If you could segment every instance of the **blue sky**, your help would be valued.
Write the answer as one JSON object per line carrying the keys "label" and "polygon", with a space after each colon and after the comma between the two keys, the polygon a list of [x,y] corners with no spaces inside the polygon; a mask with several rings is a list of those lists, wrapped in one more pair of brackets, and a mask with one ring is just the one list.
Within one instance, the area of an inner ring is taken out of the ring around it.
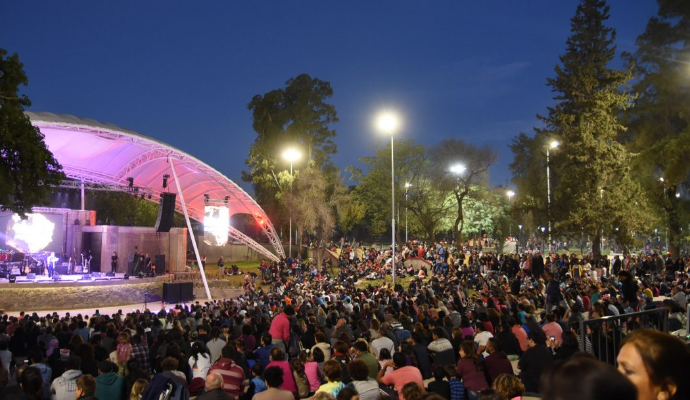
{"label": "blue sky", "polygon": [[[331,82],[340,122],[336,124],[338,153],[333,159],[343,169],[358,158],[373,153],[372,147],[387,139],[374,130],[372,121],[378,109],[393,108],[404,114],[404,126],[398,137],[432,145],[449,136],[475,143],[492,145],[500,156],[491,172],[493,184],[505,184],[510,178],[509,164],[513,158],[508,146],[513,136],[536,125],[536,113],[544,113],[553,96],[545,83],[563,51],[578,0],[410,1],[197,1],[0,1],[0,46],[19,55],[31,82],[24,92],[34,101],[31,110],[70,114],[110,123],[165,141],[205,161],[247,189],[251,186],[240,179],[247,153],[254,138],[251,115],[246,106],[253,96],[283,86],[288,78],[303,73]],[[612,0],[610,26],[616,28],[618,52],[634,50],[634,42],[658,7],[654,0]]]}

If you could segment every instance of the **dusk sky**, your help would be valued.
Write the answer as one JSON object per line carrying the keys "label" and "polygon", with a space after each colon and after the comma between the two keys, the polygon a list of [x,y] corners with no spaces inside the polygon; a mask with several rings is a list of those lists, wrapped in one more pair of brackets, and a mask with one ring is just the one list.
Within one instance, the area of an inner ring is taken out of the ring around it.
{"label": "dusk sky", "polygon": [[[510,140],[520,132],[530,132],[537,123],[536,116],[554,102],[546,82],[564,49],[578,0],[415,1],[117,1],[0,1],[0,47],[19,55],[30,81],[24,91],[34,103],[30,110],[60,113],[107,122],[159,139],[183,150],[213,166],[246,189],[252,186],[240,180],[248,150],[256,135],[252,129],[252,116],[246,106],[253,96],[284,86],[288,78],[305,73],[331,83],[335,94],[329,101],[336,106],[340,122],[336,124],[338,152],[334,159],[341,169],[374,152],[371,147],[388,139],[374,130],[372,121],[378,109],[394,108],[404,116],[404,125],[397,137],[432,145],[449,136],[480,144],[488,143],[500,153],[491,175],[493,184],[505,184],[510,178]],[[618,53],[634,50],[635,40],[658,7],[655,0],[612,0],[610,26],[617,30]]]}

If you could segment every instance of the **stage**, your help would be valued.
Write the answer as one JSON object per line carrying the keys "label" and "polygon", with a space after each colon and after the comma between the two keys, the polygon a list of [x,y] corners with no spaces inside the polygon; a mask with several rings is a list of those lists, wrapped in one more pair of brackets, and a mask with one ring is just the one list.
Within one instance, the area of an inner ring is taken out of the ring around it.
{"label": "stage", "polygon": [[46,276],[38,276],[34,279],[29,279],[25,276],[16,276],[16,282],[11,284],[8,278],[0,279],[0,309],[7,311],[23,311],[28,312],[49,310],[74,309],[92,309],[148,302],[161,302],[163,294],[163,284],[171,282],[172,275],[165,275],[149,278],[130,277],[124,280],[124,274],[118,273],[113,277],[101,276],[85,280],[82,275],[60,275],[60,280],[56,281]]}

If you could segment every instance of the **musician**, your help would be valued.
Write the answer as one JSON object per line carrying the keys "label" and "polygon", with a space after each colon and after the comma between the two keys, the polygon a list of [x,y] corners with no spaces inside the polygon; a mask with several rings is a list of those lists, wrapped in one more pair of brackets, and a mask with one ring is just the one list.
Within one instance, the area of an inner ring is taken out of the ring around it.
{"label": "musician", "polygon": [[146,254],[144,260],[144,270],[145,274],[147,274],[151,271],[152,261],[152,260],[149,254]]}
{"label": "musician", "polygon": [[90,271],[90,265],[92,258],[93,260],[93,256],[90,249],[87,252],[87,257],[86,257],[84,266],[83,273],[89,273]]}
{"label": "musician", "polygon": [[54,252],[51,252],[50,256],[47,258],[48,270],[48,277],[52,277],[54,273],[56,262],[58,261],[58,257],[56,257]]}
{"label": "musician", "polygon": [[113,251],[113,253],[111,257],[111,272],[115,273],[117,268],[117,266],[118,256],[116,251]]}

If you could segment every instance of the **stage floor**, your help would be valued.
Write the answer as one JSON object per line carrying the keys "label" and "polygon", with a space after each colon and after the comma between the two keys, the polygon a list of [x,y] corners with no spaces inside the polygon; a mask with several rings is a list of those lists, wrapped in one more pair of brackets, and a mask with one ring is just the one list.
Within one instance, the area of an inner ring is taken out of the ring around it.
{"label": "stage floor", "polygon": [[118,285],[149,282],[170,281],[172,276],[170,275],[163,275],[152,277],[139,278],[135,276],[130,276],[126,280],[123,273],[116,273],[114,277],[110,277],[103,275],[95,277],[92,274],[87,280],[84,275],[59,275],[59,281],[44,275],[36,275],[34,279],[30,279],[26,276],[17,275],[15,283],[11,283],[8,278],[0,278],[0,287],[7,288],[13,288],[17,286],[26,287],[41,287],[85,285],[86,286],[119,284]]}

